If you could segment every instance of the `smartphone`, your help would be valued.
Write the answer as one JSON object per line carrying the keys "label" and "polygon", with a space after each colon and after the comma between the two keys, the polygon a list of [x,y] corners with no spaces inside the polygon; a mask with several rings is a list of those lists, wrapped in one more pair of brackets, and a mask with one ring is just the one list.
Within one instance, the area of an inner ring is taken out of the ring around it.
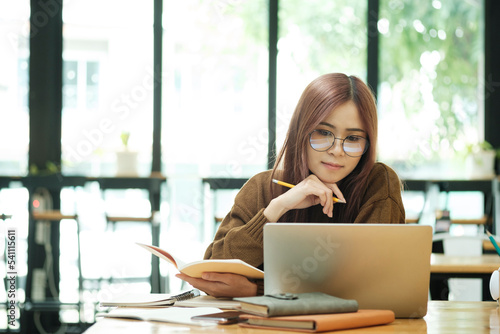
{"label": "smartphone", "polygon": [[232,324],[236,323],[240,321],[239,315],[242,313],[238,311],[223,311],[223,312],[194,316],[190,319],[197,321],[208,321],[215,322],[222,325],[225,324]]}

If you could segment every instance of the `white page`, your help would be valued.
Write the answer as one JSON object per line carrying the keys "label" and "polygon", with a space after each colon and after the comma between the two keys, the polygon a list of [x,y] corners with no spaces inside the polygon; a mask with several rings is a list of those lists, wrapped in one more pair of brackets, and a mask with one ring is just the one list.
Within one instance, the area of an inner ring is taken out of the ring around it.
{"label": "white page", "polygon": [[150,321],[157,321],[161,322],[185,324],[201,326],[212,326],[215,324],[197,321],[192,321],[190,317],[201,315],[221,312],[221,309],[210,307],[187,308],[181,307],[151,308],[126,308],[117,308],[112,310],[108,313],[101,313],[97,315],[106,317],[134,319]]}

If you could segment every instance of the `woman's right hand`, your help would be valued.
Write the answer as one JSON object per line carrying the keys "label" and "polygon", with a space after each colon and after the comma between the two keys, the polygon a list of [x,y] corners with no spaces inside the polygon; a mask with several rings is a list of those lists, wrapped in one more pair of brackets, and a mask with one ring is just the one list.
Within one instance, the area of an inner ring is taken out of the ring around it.
{"label": "woman's right hand", "polygon": [[332,200],[334,195],[345,202],[345,198],[336,183],[329,184],[321,181],[314,175],[312,174],[298,184],[281,195],[273,199],[264,211],[264,214],[269,221],[272,222],[278,221],[280,217],[288,211],[294,209],[304,209],[319,204],[323,205],[323,212],[331,218],[333,215],[333,209],[335,202]]}
{"label": "woman's right hand", "polygon": [[252,282],[245,277],[237,274],[228,273],[204,272],[200,278],[191,277],[181,273],[175,275],[177,277],[185,281],[194,287],[205,292],[209,295],[216,297],[242,297],[255,296],[257,293],[257,284]]}

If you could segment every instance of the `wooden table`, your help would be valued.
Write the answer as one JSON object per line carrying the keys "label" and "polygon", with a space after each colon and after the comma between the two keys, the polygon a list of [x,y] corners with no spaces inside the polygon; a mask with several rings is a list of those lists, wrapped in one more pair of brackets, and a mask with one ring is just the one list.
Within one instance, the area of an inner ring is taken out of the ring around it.
{"label": "wooden table", "polygon": [[500,257],[496,254],[485,254],[481,256],[452,256],[441,254],[431,254],[431,273],[436,274],[455,274],[459,275],[478,274],[487,274],[489,275],[500,267]]}
{"label": "wooden table", "polygon": [[[461,302],[439,301],[429,301],[428,314],[422,319],[396,319],[393,324],[341,331],[329,332],[334,334],[351,333],[477,333],[500,333],[500,315],[497,302]],[[109,319],[103,318],[87,330],[84,334],[118,333],[124,334],[131,333],[151,334],[178,333],[193,333],[258,334],[266,334],[295,333],[288,331],[249,329],[244,329],[236,325],[221,325],[213,327],[202,327],[140,321]]]}

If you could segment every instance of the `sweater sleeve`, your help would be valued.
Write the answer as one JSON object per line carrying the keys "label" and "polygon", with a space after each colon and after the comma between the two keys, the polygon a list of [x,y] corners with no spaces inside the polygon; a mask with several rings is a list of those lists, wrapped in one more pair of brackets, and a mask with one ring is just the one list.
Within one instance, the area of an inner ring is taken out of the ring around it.
{"label": "sweater sleeve", "polygon": [[263,265],[263,227],[268,221],[263,212],[270,201],[270,171],[258,174],[249,180],[242,188],[236,196],[234,204],[231,210],[223,220],[212,242],[207,249],[204,256],[205,259],[240,259],[256,267]]}
{"label": "sweater sleeve", "polygon": [[405,212],[402,200],[402,194],[401,181],[395,172],[389,167],[381,163],[376,163],[368,179],[367,187],[359,213],[354,223],[396,223],[405,224]]}

